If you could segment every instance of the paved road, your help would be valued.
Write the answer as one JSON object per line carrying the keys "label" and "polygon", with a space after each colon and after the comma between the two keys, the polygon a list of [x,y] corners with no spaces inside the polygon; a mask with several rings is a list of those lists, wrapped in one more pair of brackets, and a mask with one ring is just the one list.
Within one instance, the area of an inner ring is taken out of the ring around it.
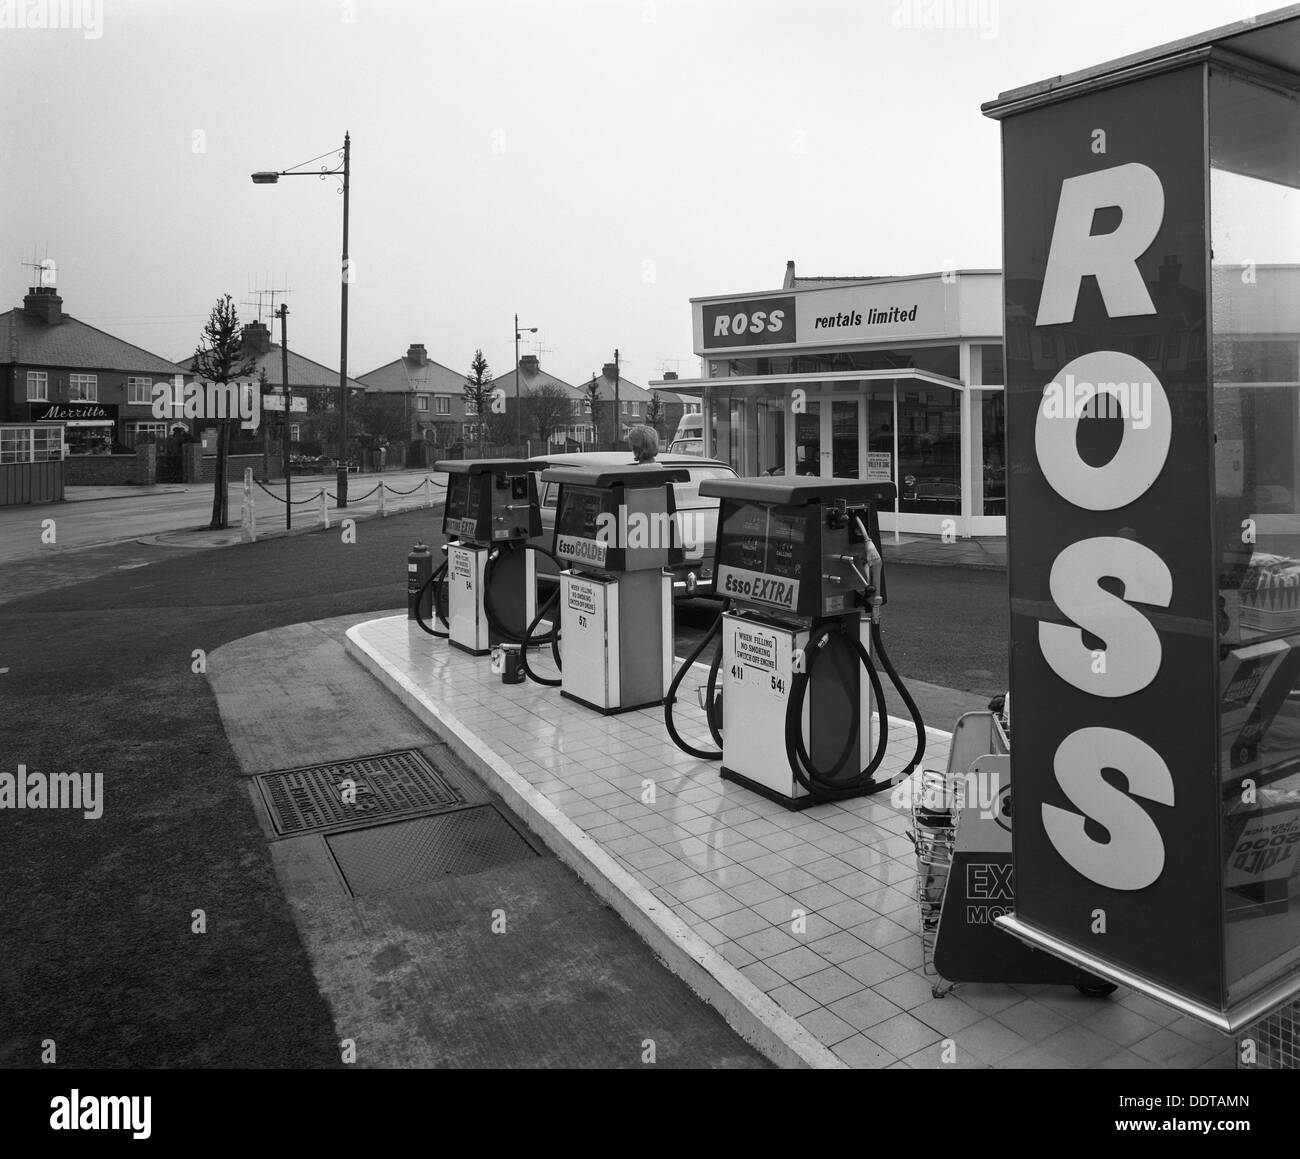
{"label": "paved road", "polygon": [[[208,527],[213,495],[212,485],[195,485],[181,491],[146,493],[93,501],[0,508],[0,564],[169,532]],[[446,482],[443,474],[404,471],[350,477],[349,494],[356,497],[372,490],[381,481],[393,491],[410,491],[428,474],[437,482]],[[307,476],[292,481],[297,527],[320,521],[315,504],[296,505],[325,488],[332,491],[335,482],[331,477]],[[259,521],[273,529],[283,527],[283,505],[254,485],[255,508]],[[387,494],[388,511],[412,509],[425,503],[422,489],[406,497]],[[230,522],[237,528],[242,501],[242,484],[229,485]],[[373,513],[379,504],[377,494],[348,505],[360,513]],[[280,497],[284,496],[283,482],[268,485],[268,490]],[[50,544],[46,521],[52,519],[54,542]],[[327,504],[330,512],[339,510],[333,502]],[[435,498],[442,488],[434,487]]]}
{"label": "paved road", "polygon": [[[424,511],[358,524],[355,543],[333,531],[197,552],[125,543],[64,554],[101,569],[95,581],[0,602],[0,687],[6,706],[0,757],[38,772],[98,772],[103,776],[102,814],[94,820],[74,811],[29,809],[5,817],[5,865],[9,875],[0,956],[0,1067],[39,1067],[42,1041],[57,1042],[57,1065],[76,1067],[319,1067],[339,1065],[340,1032],[284,898],[208,683],[194,663],[255,634],[342,615],[371,615],[404,604],[407,550],[416,537],[429,538],[436,513]],[[559,864],[540,860],[537,880],[509,877],[513,913],[534,915],[544,936],[526,945],[530,970],[551,966],[565,983],[565,1009],[583,1004],[582,1041],[568,1040],[565,1066],[585,1056],[614,1065],[610,1050],[644,1022],[672,1026],[675,1062],[703,1066],[757,1062],[709,1010],[657,965],[633,932],[609,916]],[[372,751],[392,741],[377,710],[349,701],[348,676],[372,683],[347,659],[335,680],[312,668],[310,651],[278,637],[274,656],[307,669],[264,697],[270,737],[295,720],[293,760],[311,760],[310,744],[325,733],[313,713]],[[561,1039],[536,1032],[489,1061],[499,1066],[555,1058]],[[461,904],[443,895],[429,927],[448,931],[491,910],[480,895]],[[471,1006],[457,1007],[458,1058],[484,1060]],[[537,994],[536,977],[494,978],[524,1011]],[[47,565],[50,556],[5,563],[0,586],[8,597],[10,574]],[[342,718],[335,694],[358,719]]]}

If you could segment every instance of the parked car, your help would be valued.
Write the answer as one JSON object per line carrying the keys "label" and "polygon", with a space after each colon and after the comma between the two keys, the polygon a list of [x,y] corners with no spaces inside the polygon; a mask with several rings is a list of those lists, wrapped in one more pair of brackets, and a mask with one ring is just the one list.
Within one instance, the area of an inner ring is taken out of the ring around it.
{"label": "parked car", "polygon": [[[669,454],[660,455],[655,461],[656,466],[688,468],[689,481],[674,484],[675,503],[679,513],[693,521],[687,525],[695,534],[689,537],[693,542],[686,544],[685,559],[679,570],[679,593],[711,596],[714,592],[717,527],[719,500],[701,497],[698,492],[701,481],[708,478],[735,477],[736,473],[730,466],[720,461],[693,456]],[[626,451],[613,451],[534,456],[555,466],[608,469],[632,463]],[[531,542],[550,550],[553,545],[558,484],[542,483],[540,489],[542,535]],[[537,565],[539,583],[552,586],[558,582],[558,570],[548,557],[539,555]]]}

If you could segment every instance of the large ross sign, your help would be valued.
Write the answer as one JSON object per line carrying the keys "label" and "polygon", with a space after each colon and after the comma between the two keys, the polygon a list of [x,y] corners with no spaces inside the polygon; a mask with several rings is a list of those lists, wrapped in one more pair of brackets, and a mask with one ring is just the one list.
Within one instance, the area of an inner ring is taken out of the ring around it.
{"label": "large ross sign", "polygon": [[[1223,1003],[1218,801],[1213,473],[1205,341],[1207,319],[1205,165],[1201,70],[1192,66],[1014,115],[1003,123],[1012,693],[1017,721],[1013,752],[1016,921],[1087,954],[1215,1009]],[[1143,357],[1161,348],[1187,354],[1152,365]]]}

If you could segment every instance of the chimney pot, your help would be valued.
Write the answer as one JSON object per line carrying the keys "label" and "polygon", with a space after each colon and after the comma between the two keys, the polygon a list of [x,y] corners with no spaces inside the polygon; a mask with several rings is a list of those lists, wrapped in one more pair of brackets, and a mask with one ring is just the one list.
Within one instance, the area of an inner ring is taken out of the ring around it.
{"label": "chimney pot", "polygon": [[406,356],[407,360],[422,365],[427,364],[428,358],[425,345],[422,343],[412,343],[409,347]]}
{"label": "chimney pot", "polygon": [[671,380],[674,381],[678,380],[678,373],[675,371],[666,371],[663,376],[663,380],[667,381]]}
{"label": "chimney pot", "polygon": [[618,376],[618,368],[614,362],[604,364],[602,373],[607,380],[614,381]]}
{"label": "chimney pot", "polygon": [[520,357],[520,369],[522,373],[530,377],[534,376],[539,373],[539,357],[535,354],[527,354]]}

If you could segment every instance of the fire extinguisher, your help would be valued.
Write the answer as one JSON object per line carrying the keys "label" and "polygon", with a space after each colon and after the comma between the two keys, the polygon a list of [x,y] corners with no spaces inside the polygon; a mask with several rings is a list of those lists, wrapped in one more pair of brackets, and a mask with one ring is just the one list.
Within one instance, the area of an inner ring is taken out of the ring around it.
{"label": "fire extinguisher", "polygon": [[[432,618],[433,596],[433,585],[425,585],[433,573],[433,557],[429,548],[422,541],[418,541],[408,556],[408,619],[412,620],[416,619],[417,603],[418,599],[420,616],[427,622]],[[424,588],[423,596],[419,595]]]}

